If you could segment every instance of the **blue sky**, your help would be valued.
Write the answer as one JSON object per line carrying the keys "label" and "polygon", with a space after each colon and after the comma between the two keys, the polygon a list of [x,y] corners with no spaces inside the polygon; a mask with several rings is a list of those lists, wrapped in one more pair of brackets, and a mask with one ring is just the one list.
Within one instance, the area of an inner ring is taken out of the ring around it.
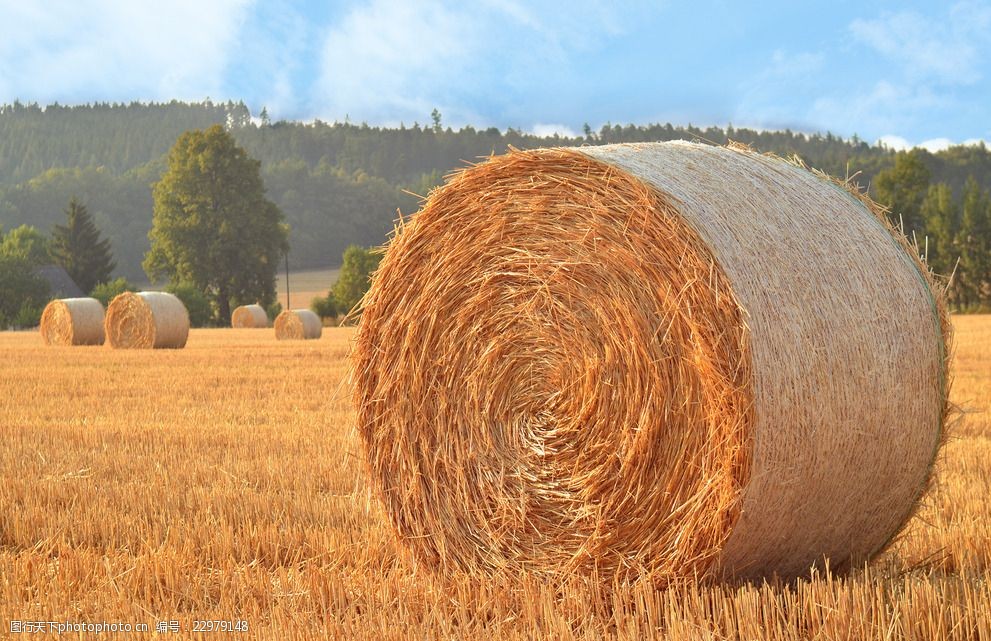
{"label": "blue sky", "polygon": [[379,0],[328,3],[237,0],[194,0],[156,3],[127,0],[0,0],[0,102],[25,101],[73,103],[94,101],[243,99],[256,115],[265,105],[273,118],[339,120],[389,125],[424,123],[435,106],[442,112],[445,124],[508,127],[540,132],[580,132],[583,124],[670,122],[823,131],[901,146],[923,144],[931,148],[991,137],[991,0],[952,2],[737,2],[714,0],[687,2],[632,2],[485,0],[446,2]]}

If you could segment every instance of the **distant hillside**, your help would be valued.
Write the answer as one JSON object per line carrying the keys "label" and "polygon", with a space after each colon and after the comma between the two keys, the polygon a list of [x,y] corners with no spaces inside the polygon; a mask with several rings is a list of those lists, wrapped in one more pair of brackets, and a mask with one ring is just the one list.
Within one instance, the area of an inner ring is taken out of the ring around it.
{"label": "distant hillside", "polygon": [[[446,172],[487,155],[503,153],[510,146],[520,148],[699,138],[720,144],[733,139],[764,151],[799,156],[809,164],[839,176],[860,172],[858,178],[863,185],[894,162],[895,152],[834,136],[736,129],[677,127],[670,125],[606,126],[576,138],[542,138],[512,130],[412,126],[393,129],[338,123],[258,122],[243,103],[172,103],[164,104],[101,104],[71,107],[15,104],[0,107],[0,225],[7,229],[26,222],[46,232],[59,221],[70,196],[75,195],[89,208],[101,230],[111,238],[121,274],[139,279],[153,210],[150,187],[164,169],[164,155],[183,130],[225,124],[250,154],[260,160],[269,196],[282,208],[291,227],[291,261],[295,268],[334,266],[349,243],[374,244],[384,242],[399,209],[408,214],[417,208],[417,199],[404,191],[423,194],[439,183]],[[986,188],[991,188],[991,157],[984,147],[963,147],[923,156],[934,181],[947,182],[958,194],[968,176],[973,176]]]}

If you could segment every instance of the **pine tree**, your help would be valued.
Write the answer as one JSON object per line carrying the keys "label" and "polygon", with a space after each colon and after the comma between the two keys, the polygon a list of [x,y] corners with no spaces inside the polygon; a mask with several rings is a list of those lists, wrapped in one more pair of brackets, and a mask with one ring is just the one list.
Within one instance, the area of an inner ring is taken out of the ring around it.
{"label": "pine tree", "polygon": [[967,306],[988,305],[991,301],[991,200],[987,191],[982,189],[971,175],[967,181],[964,193],[960,229],[958,234],[961,251],[958,289],[961,291],[963,305]]}
{"label": "pine tree", "polygon": [[954,268],[959,255],[959,247],[956,242],[960,223],[960,214],[959,207],[949,186],[944,183],[938,183],[930,186],[921,207],[921,212],[927,235],[924,240],[920,239],[920,248],[927,252],[928,263],[937,273],[948,276]]}
{"label": "pine tree", "polygon": [[108,282],[116,265],[112,257],[110,241],[102,238],[85,206],[72,197],[65,212],[67,220],[66,225],[56,225],[52,236],[50,252],[55,262],[63,267],[69,275],[84,292],[90,292],[98,284]]}
{"label": "pine tree", "polygon": [[921,236],[924,230],[921,208],[927,194],[931,174],[923,160],[923,151],[917,149],[896,156],[894,167],[879,172],[874,181],[878,201],[889,207],[892,224],[903,227],[904,232],[910,237],[913,231]]}

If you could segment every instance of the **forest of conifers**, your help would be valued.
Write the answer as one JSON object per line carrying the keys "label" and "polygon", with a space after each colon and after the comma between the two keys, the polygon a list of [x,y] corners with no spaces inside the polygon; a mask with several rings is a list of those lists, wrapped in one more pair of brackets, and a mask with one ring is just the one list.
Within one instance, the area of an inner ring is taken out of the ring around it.
{"label": "forest of conifers", "polygon": [[[951,269],[965,249],[959,235],[991,252],[991,209],[986,195],[991,186],[991,155],[983,145],[952,148],[935,153],[918,150],[896,170],[896,159],[907,154],[831,135],[663,125],[607,125],[574,138],[539,137],[511,128],[505,131],[467,127],[454,131],[426,113],[427,125],[412,123],[392,129],[349,123],[267,121],[253,118],[243,102],[97,104],[66,107],[16,104],[0,106],[0,226],[6,230],[27,223],[46,233],[65,218],[63,212],[72,195],[87,207],[102,232],[111,240],[120,275],[143,280],[141,262],[149,246],[147,235],[152,221],[151,186],[165,169],[165,155],[182,132],[223,123],[249,154],[262,162],[262,176],[269,196],[283,211],[290,226],[290,258],[294,268],[335,266],[348,244],[380,245],[392,228],[398,208],[405,214],[415,211],[419,200],[408,192],[423,195],[449,171],[512,146],[516,148],[680,139],[746,143],[763,152],[800,156],[808,165],[841,177],[857,174],[858,183],[872,186],[873,197],[905,208],[906,232],[928,237],[937,269]],[[986,303],[988,283],[978,278],[963,304]],[[935,217],[955,218],[942,225]]]}

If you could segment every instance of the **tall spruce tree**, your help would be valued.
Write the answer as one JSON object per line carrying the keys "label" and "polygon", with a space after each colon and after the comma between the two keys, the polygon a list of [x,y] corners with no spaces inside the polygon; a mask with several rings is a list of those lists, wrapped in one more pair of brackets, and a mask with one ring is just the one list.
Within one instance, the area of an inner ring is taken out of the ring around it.
{"label": "tall spruce tree", "polygon": [[929,265],[938,273],[947,276],[953,271],[960,254],[957,238],[960,225],[960,208],[949,186],[944,183],[938,183],[930,186],[921,207],[921,212],[927,235],[919,241],[922,249],[926,251]]}
{"label": "tall spruce tree", "polygon": [[61,265],[69,275],[84,292],[90,292],[98,284],[108,282],[116,265],[112,257],[110,241],[102,238],[86,208],[73,197],[65,211],[66,217],[66,225],[55,225],[51,241],[50,252],[55,263]]}
{"label": "tall spruce tree", "polygon": [[903,227],[904,232],[910,237],[914,231],[920,238],[925,231],[922,207],[928,191],[931,174],[924,161],[924,152],[914,148],[912,151],[896,156],[894,166],[878,173],[874,181],[878,201],[889,207],[892,223]]}
{"label": "tall spruce tree", "polygon": [[979,185],[971,175],[965,185],[959,234],[959,242],[961,250],[958,285],[961,295],[962,302],[965,307],[987,305],[991,300],[991,195]]}

